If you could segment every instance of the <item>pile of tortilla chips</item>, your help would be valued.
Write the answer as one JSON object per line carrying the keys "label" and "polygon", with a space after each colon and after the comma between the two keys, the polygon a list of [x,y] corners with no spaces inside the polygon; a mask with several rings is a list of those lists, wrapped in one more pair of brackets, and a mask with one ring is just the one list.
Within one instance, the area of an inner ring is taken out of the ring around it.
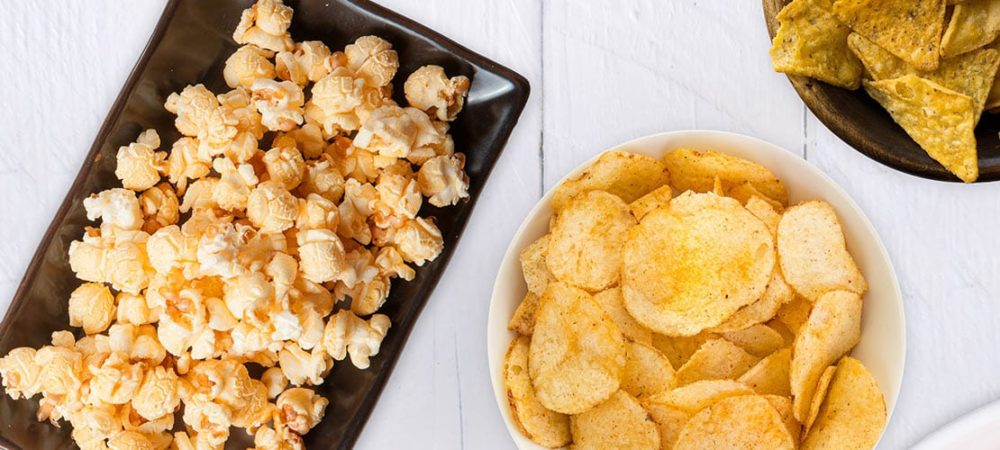
{"label": "pile of tortilla chips", "polygon": [[847,355],[861,338],[862,297],[868,285],[848,249],[834,208],[824,201],[806,201],[790,207],[785,184],[764,166],[719,152],[675,149],[659,159],[623,151],[606,152],[580,175],[561,184],[553,193],[551,231],[523,249],[520,255],[527,293],[507,327],[517,334],[509,346],[503,369],[511,418],[523,434],[540,445],[555,448],[572,444],[573,449],[865,449],[876,445],[886,421],[886,406],[876,381],[861,363]]}
{"label": "pile of tortilla chips", "polygon": [[852,90],[862,86],[930,156],[963,181],[972,182],[978,178],[977,150],[974,130],[983,111],[1000,112],[1000,54],[996,42],[1000,32],[1000,0],[793,0],[777,15],[780,25],[770,53],[774,70],[788,74],[809,77]]}

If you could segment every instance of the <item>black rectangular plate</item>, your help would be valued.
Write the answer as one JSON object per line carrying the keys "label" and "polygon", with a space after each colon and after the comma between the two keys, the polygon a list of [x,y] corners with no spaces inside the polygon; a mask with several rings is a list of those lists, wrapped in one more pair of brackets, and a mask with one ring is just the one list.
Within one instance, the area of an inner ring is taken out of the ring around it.
{"label": "black rectangular plate", "polygon": [[[305,437],[308,448],[352,448],[384,387],[418,315],[446,267],[484,185],[527,101],[530,86],[523,77],[404,17],[366,0],[286,0],[295,10],[291,34],[296,41],[321,40],[332,49],[341,49],[359,36],[374,34],[389,40],[399,53],[400,69],[394,82],[400,87],[405,76],[424,64],[440,64],[449,75],[463,74],[473,80],[464,110],[451,127],[457,150],[466,154],[466,170],[471,180],[468,201],[442,210],[426,205],[421,215],[433,215],[444,236],[445,248],[440,258],[418,269],[416,278],[409,282],[394,280],[388,301],[380,312],[391,317],[392,326],[370,368],[362,371],[347,363],[336,364],[324,383],[316,389],[330,400],[324,420]],[[167,148],[179,136],[172,124],[174,117],[162,107],[166,97],[190,84],[203,83],[216,93],[228,90],[221,76],[225,60],[237,47],[230,36],[242,12],[253,0],[170,0],[146,48],[107,117],[77,177],[40,244],[0,326],[0,356],[19,346],[46,346],[53,331],[68,329],[67,297],[79,283],[68,265],[67,253],[70,242],[81,237],[84,225],[89,225],[81,202],[89,194],[120,185],[113,172],[117,148],[133,141],[142,129],[156,128]],[[5,395],[0,396],[0,446],[8,448],[39,449],[73,448],[68,424],[58,428],[35,420],[38,399],[15,401]],[[251,440],[244,432],[234,429],[228,448],[246,448]],[[397,101],[401,101],[401,89],[396,90]]]}

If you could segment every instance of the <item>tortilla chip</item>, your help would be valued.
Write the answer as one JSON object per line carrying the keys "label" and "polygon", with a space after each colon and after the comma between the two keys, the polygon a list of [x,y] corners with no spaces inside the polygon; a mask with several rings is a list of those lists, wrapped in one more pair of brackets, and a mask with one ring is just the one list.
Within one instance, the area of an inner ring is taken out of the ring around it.
{"label": "tortilla chip", "polygon": [[975,113],[973,100],[968,96],[946,88],[934,82],[910,74],[901,78],[865,83],[865,87],[869,94],[885,108],[893,118],[930,156],[963,181],[972,182],[978,178],[977,148],[974,133],[974,119]]}
{"label": "tortilla chip", "polygon": [[827,396],[811,429],[806,435],[802,446],[802,450],[853,448],[874,448],[886,424],[887,414],[883,395],[873,377],[858,360],[845,356],[840,362],[829,387]]}
{"label": "tortilla chip", "polygon": [[817,79],[833,85],[856,90],[860,84],[862,68],[857,59],[851,54],[846,45],[846,37],[851,32],[849,28],[841,23],[817,0],[794,0],[781,10],[777,16],[780,26],[774,38],[770,54],[774,70],[791,75],[804,76]]}
{"label": "tortilla chip", "polygon": [[941,50],[943,58],[948,58],[968,52],[985,46],[995,41],[1000,35],[1000,2],[993,0],[975,0],[956,5],[954,9],[949,23],[942,39]]}
{"label": "tortilla chip", "polygon": [[1000,64],[1000,51],[990,48],[986,48],[964,54],[958,57],[942,60],[938,69],[932,72],[922,72],[893,55],[873,42],[856,33],[852,33],[848,39],[849,47],[861,60],[871,77],[876,81],[901,77],[912,74],[935,82],[947,88],[969,96],[973,99],[975,107],[975,118],[977,122],[987,102]]}
{"label": "tortilla chip", "polygon": [[995,114],[1000,112],[996,109],[1000,108],[1000,72],[999,70],[996,77],[995,77],[986,101],[984,108],[990,112]]}
{"label": "tortilla chip", "polygon": [[930,71],[938,68],[940,57],[940,44],[943,30],[946,6],[945,0],[836,0],[832,6],[832,11],[835,16],[852,29],[921,70]]}

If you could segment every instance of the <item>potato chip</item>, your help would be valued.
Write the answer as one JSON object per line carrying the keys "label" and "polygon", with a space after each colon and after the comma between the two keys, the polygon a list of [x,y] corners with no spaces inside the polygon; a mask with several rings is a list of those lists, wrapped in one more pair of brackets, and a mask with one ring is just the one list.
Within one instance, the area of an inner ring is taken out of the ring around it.
{"label": "potato chip", "polygon": [[802,427],[794,417],[792,409],[792,403],[790,398],[786,396],[772,395],[762,395],[762,397],[770,403],[780,415],[794,443],[799,442],[802,431]]}
{"label": "potato chip", "polygon": [[628,312],[625,308],[623,299],[620,288],[614,287],[594,295],[594,299],[599,303],[616,324],[627,340],[648,344],[652,344],[652,331],[644,327],[636,321]]}
{"label": "potato chip", "polygon": [[810,300],[814,300],[824,293],[836,289],[840,289],[863,294],[867,289],[867,283],[846,247],[846,242],[835,212],[829,204],[823,201],[809,201],[790,208],[783,216],[778,228],[777,245],[781,270],[785,280],[797,293]]}
{"label": "potato chip", "polygon": [[841,360],[830,384],[826,398],[812,427],[806,435],[802,446],[802,450],[849,448],[874,448],[886,424],[887,414],[883,396],[874,378],[860,362],[850,357],[846,357]]}
{"label": "potato chip", "polygon": [[781,348],[784,344],[784,338],[778,332],[764,324],[757,324],[741,330],[722,333],[722,336],[727,340],[739,346],[749,353],[759,357],[763,357],[771,354]]}
{"label": "potato chip", "polygon": [[725,398],[744,395],[749,395],[753,393],[749,388],[731,380],[708,380],[697,382],[639,400],[657,425],[661,439],[661,448],[671,449],[688,419],[694,414]]}
{"label": "potato chip", "polygon": [[835,0],[832,6],[832,12],[841,21],[855,31],[876,43],[921,70],[928,71],[937,69],[940,58],[940,45],[943,31],[946,5],[944,0],[923,0],[915,2],[911,0]]}
{"label": "potato chip", "polygon": [[552,206],[557,212],[567,205],[571,198],[581,193],[594,190],[606,191],[619,197],[629,203],[669,182],[669,174],[661,162],[652,157],[624,151],[609,151],[604,153],[578,177],[564,182],[555,189],[552,199]]}
{"label": "potato chip", "polygon": [[860,59],[873,79],[877,81],[896,78],[912,74],[935,82],[944,87],[972,97],[975,109],[974,119],[977,123],[984,108],[1000,64],[1000,53],[995,49],[986,48],[967,53],[961,56],[942,60],[937,70],[923,73],[857,33],[852,33],[848,40],[850,48]]}
{"label": "potato chip", "polygon": [[540,298],[534,293],[529,291],[519,305],[509,323],[508,324],[508,329],[525,336],[530,336],[533,330],[535,321],[535,316],[537,311]]}
{"label": "potato chip", "polygon": [[777,315],[777,319],[787,327],[793,334],[797,334],[802,325],[807,321],[812,308],[812,303],[804,298],[797,296],[795,299],[779,308]]}
{"label": "potato chip", "polygon": [[668,358],[652,346],[636,342],[629,342],[626,346],[626,363],[620,389],[636,397],[642,397],[651,395],[671,389],[674,385],[675,371]]}
{"label": "potato chip", "polygon": [[782,396],[791,396],[789,376],[791,356],[790,348],[784,348],[764,358],[737,379],[738,381],[748,386],[758,394],[763,395],[768,394]]}
{"label": "potato chip", "polygon": [[764,398],[757,396],[738,396],[724,399],[692,416],[681,432],[673,450],[702,449],[710,448],[717,449],[795,449],[795,444],[779,412]]}
{"label": "potato chip", "polygon": [[671,174],[671,186],[679,193],[689,190],[697,192],[709,192],[713,190],[715,177],[719,177],[724,189],[731,190],[731,187],[748,183],[763,195],[784,205],[788,200],[786,187],[769,169],[757,163],[723,153],[712,151],[701,151],[681,148],[670,151],[664,156],[663,161]]}
{"label": "potato chip", "polygon": [[768,197],[759,191],[750,183],[741,183],[733,186],[727,190],[726,195],[739,201],[746,206],[747,206],[751,198],[755,197],[768,203],[776,213],[780,214],[784,207],[779,201]]}
{"label": "potato chip", "polygon": [[836,366],[828,366],[822,373],[819,379],[810,403],[808,414],[802,424],[806,434],[811,427],[827,394],[828,388],[836,369]]}
{"label": "potato chip", "polygon": [[628,230],[635,225],[635,220],[626,203],[616,196],[603,191],[587,191],[571,199],[554,219],[551,236],[545,259],[549,271],[559,280],[590,291],[600,291],[617,281],[622,260],[622,247]]}
{"label": "potato chip", "polygon": [[660,437],[655,423],[635,398],[623,391],[618,391],[607,400],[587,411],[572,417],[571,424],[574,449],[660,449]]}
{"label": "potato chip", "polygon": [[529,338],[522,336],[513,340],[506,354],[504,362],[504,373],[507,396],[513,421],[521,431],[526,436],[534,442],[546,447],[555,448],[566,445],[571,441],[570,430],[570,421],[568,416],[554,412],[545,408],[537,399],[528,372]]}
{"label": "potato chip", "polygon": [[546,263],[546,254],[548,250],[551,235],[547,234],[537,240],[521,251],[519,258],[521,263],[523,275],[529,291],[537,295],[541,295],[544,291],[548,283],[554,279]]}
{"label": "potato chip", "polygon": [[783,304],[790,302],[794,297],[793,291],[785,282],[780,271],[777,267],[772,273],[772,278],[769,282],[762,297],[756,301],[739,309],[724,322],[708,330],[721,333],[741,330],[767,321],[774,317]]}
{"label": "potato chip", "polygon": [[823,371],[852,349],[860,341],[862,303],[861,298],[855,293],[843,291],[833,291],[822,296],[816,301],[808,320],[800,330],[793,347],[790,377],[790,383],[796,418],[804,423],[818,381]]}
{"label": "potato chip", "polygon": [[772,64],[775,71],[793,75],[811,77],[833,85],[855,90],[860,86],[862,66],[846,47],[846,37],[852,31],[835,18],[820,0],[794,0],[781,10],[777,16],[780,26],[774,38],[770,53]]}
{"label": "potato chip", "polygon": [[718,325],[740,308],[761,297],[770,279],[775,262],[772,238],[765,225],[740,205],[736,200],[711,194],[699,194],[688,192],[672,200],[669,208],[657,210],[649,214],[630,232],[625,244],[622,274],[622,291],[627,309],[638,322],[657,332],[670,335],[694,335],[706,328]]}
{"label": "potato chip", "polygon": [[781,321],[777,317],[765,323],[770,327],[780,334],[784,340],[786,345],[790,345],[793,343],[795,336],[793,332]]}
{"label": "potato chip", "polygon": [[780,224],[781,215],[779,212],[780,204],[777,208],[772,202],[754,194],[744,202],[745,208],[755,216],[765,223],[772,235],[776,235],[779,222]]}
{"label": "potato chip", "polygon": [[638,199],[632,202],[629,206],[636,220],[641,220],[645,215],[654,210],[668,205],[673,196],[672,188],[668,185],[664,185],[650,192]]}
{"label": "potato chip", "polygon": [[681,367],[706,341],[720,337],[715,333],[707,332],[703,332],[693,336],[668,336],[656,333],[653,334],[652,345],[669,359],[673,367]]}
{"label": "potato chip", "polygon": [[748,353],[734,344],[724,339],[714,339],[706,342],[697,350],[685,364],[678,369],[676,375],[677,385],[681,386],[702,380],[725,379],[736,379],[757,363],[760,359]]}
{"label": "potato chip", "polygon": [[934,82],[912,75],[908,75],[899,78],[874,82],[865,82],[865,87],[869,94],[887,110],[895,121],[934,159],[963,181],[972,182],[978,178],[978,167],[976,141],[974,134],[975,118],[975,106],[971,97],[946,88]]}
{"label": "potato chip", "polygon": [[587,292],[560,282],[554,282],[549,284],[541,299],[531,340],[529,355],[529,370],[538,400],[548,409],[566,414],[577,414],[597,405],[619,389],[625,363],[625,339],[611,319]]}
{"label": "potato chip", "polygon": [[1000,2],[993,0],[975,0],[956,5],[951,15],[950,21],[943,35],[941,46],[941,50],[943,58],[950,58],[988,45],[1000,37]]}

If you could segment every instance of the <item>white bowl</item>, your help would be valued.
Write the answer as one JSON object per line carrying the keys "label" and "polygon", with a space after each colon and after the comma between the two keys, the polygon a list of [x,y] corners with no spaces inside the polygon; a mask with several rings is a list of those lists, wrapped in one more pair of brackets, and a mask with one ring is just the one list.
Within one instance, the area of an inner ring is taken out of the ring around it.
{"label": "white bowl", "polygon": [[[683,147],[719,151],[760,163],[772,170],[787,185],[791,205],[806,200],[823,199],[834,207],[843,226],[848,247],[871,287],[864,297],[861,343],[852,352],[872,373],[884,394],[889,417],[893,412],[903,375],[905,355],[905,322],[901,292],[889,257],[875,230],[863,212],[840,186],[819,170],[798,156],[773,144],[743,135],[714,131],[676,131],[646,136],[620,145],[610,150],[626,150],[659,158],[670,150]],[[492,383],[496,400],[509,432],[519,449],[543,449],[525,437],[511,420],[502,373],[504,353],[515,334],[507,329],[507,324],[526,292],[519,260],[519,251],[546,233],[552,212],[550,204],[552,193],[551,189],[530,212],[513,238],[501,264],[494,286],[488,319],[487,348]],[[567,174],[566,178],[577,176],[596,160],[596,156]]]}

